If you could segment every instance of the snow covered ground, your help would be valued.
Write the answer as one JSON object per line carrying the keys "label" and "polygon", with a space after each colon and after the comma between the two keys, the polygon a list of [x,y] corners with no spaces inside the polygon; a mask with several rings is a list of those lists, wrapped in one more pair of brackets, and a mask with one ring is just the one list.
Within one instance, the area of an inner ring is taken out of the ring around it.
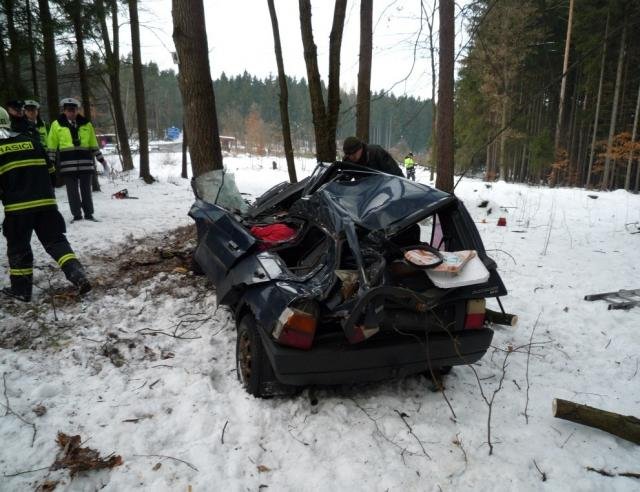
{"label": "snow covered ground", "polygon": [[[639,247],[640,197],[621,191],[605,193],[574,189],[552,189],[463,179],[458,187],[509,290],[503,306],[521,319],[516,328],[496,327],[492,350],[475,366],[480,381],[469,367],[457,367],[445,378],[446,394],[456,418],[441,393],[432,392],[422,376],[371,384],[307,390],[290,399],[257,400],[244,393],[235,373],[235,326],[228,310],[217,308],[215,294],[202,277],[194,277],[180,268],[153,272],[138,259],[176,238],[172,230],[192,223],[186,214],[193,199],[189,181],[180,178],[180,154],[152,154],[152,173],[160,182],[148,186],[134,177],[102,178],[102,192],[93,195],[99,224],[85,221],[68,225],[68,238],[95,283],[94,292],[80,302],[59,296],[54,312],[48,291],[64,289],[66,281],[34,239],[36,297],[30,306],[3,301],[0,305],[0,491],[32,490],[46,480],[59,481],[56,490],[82,491],[177,490],[436,490],[639,490],[640,479],[620,476],[607,477],[587,469],[640,473],[640,448],[606,433],[551,417],[552,398],[563,398],[640,418],[640,307],[627,311],[609,311],[605,302],[584,302],[585,294],[640,288]],[[81,435],[85,445],[105,455],[120,454],[124,463],[114,469],[81,473],[71,480],[67,470],[48,470],[58,453],[57,432]],[[240,190],[254,195],[287,178],[283,158],[227,157],[224,162],[235,174]],[[138,200],[115,200],[110,195],[125,187]],[[63,188],[56,193],[66,220],[71,218]],[[300,175],[309,174],[314,164],[308,160],[298,162]],[[492,455],[486,442],[490,399]],[[5,241],[0,244],[0,265],[7,271]],[[31,411],[39,404],[47,410],[41,417]],[[498,217],[506,217],[507,227],[497,227]],[[427,183],[429,174],[418,171],[418,179]],[[279,161],[279,170],[271,170],[271,161]]]}

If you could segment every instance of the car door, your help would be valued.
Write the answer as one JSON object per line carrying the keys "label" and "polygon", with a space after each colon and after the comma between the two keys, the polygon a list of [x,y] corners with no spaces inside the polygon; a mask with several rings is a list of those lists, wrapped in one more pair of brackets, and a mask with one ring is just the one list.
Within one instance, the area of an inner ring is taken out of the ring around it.
{"label": "car door", "polygon": [[213,284],[217,286],[227,275],[229,271],[241,258],[245,257],[257,241],[238,220],[230,212],[219,206],[208,203],[198,199],[193,205],[189,214],[196,222],[198,233],[198,243],[193,257]]}

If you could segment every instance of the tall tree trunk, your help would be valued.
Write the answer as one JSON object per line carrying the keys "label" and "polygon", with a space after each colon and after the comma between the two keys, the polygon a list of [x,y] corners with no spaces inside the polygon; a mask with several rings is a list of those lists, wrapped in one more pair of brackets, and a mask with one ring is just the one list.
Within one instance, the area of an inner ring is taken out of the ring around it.
{"label": "tall tree trunk", "polygon": [[356,107],[356,135],[362,142],[368,142],[369,138],[370,112],[371,92],[370,87],[372,63],[372,32],[373,0],[361,0],[360,9],[360,45],[357,100]]}
{"label": "tall tree trunk", "polygon": [[563,115],[568,65],[570,49],[573,13],[574,0],[570,0],[569,9],[569,15],[567,25],[562,73],[561,86],[559,100],[558,115],[555,133],[554,146],[556,158],[558,158],[560,150],[560,139],[563,123]]}
{"label": "tall tree trunk", "polygon": [[[638,121],[640,110],[640,85],[639,83],[638,93],[636,103],[632,132],[631,143],[634,144],[637,134]],[[629,191],[631,178],[632,166],[634,154],[633,149],[630,153],[627,165],[625,180],[625,190]]]}
{"label": "tall tree trunk", "polygon": [[11,84],[13,89],[14,97],[25,97],[25,90],[21,73],[21,45],[15,23],[15,4],[14,0],[5,0],[5,14],[7,22],[7,28],[9,40],[11,46],[9,50],[9,59],[11,70]]}
{"label": "tall tree trunk", "polygon": [[54,42],[53,24],[50,13],[48,0],[38,0],[40,15],[40,25],[43,36],[44,59],[47,95],[48,121],[55,119],[59,111],[59,98],[57,68],[57,59]]}
{"label": "tall tree trunk", "polygon": [[188,147],[187,132],[186,134],[184,119],[182,127],[183,128],[182,135],[182,166],[181,177],[188,180],[188,176],[187,155]]}
{"label": "tall tree trunk", "polygon": [[33,20],[31,8],[31,0],[26,0],[25,5],[27,25],[28,43],[30,62],[32,85],[32,90],[33,96],[36,100],[40,99],[36,65],[36,51],[33,33]]}
{"label": "tall tree trunk", "polygon": [[98,13],[105,52],[105,58],[110,84],[110,93],[113,104],[113,110],[120,154],[122,158],[123,171],[130,171],[134,168],[124,116],[120,87],[119,33],[117,5],[115,0],[107,0],[111,9],[113,36],[113,49],[109,37],[103,0],[96,0],[96,5]]}
{"label": "tall tree trunk", "polygon": [[[72,21],[76,43],[77,53],[76,51],[80,82],[83,113],[88,120],[92,120],[91,105],[91,101],[85,53],[84,44],[84,37],[83,21],[84,17],[83,6],[81,0],[72,0],[66,7],[66,12]],[[97,192],[101,190],[98,178],[97,173],[93,173],[92,178],[92,190]]]}
{"label": "tall tree trunk", "polygon": [[437,125],[438,159],[436,187],[447,192],[453,192],[454,155],[453,150],[454,124],[453,86],[454,78],[454,49],[455,35],[454,12],[454,0],[441,0],[439,10],[439,37],[440,41],[439,62],[438,107]]}
{"label": "tall tree trunk", "polygon": [[140,41],[140,35],[137,0],[128,0],[129,9],[132,45],[133,73],[136,105],[137,121],[139,141],[140,168],[139,175],[148,185],[156,180],[150,175],[149,156],[149,136],[146,109],[145,92],[142,68]]}
{"label": "tall tree trunk", "polygon": [[[437,83],[436,76],[435,48],[434,35],[434,23],[437,6],[437,0],[433,0],[433,8],[431,14],[425,13],[426,20],[429,32],[428,40],[429,46],[431,70],[431,96],[432,110],[431,125],[430,172],[430,181],[433,183],[437,159],[437,118],[436,95],[436,87]],[[423,10],[424,8],[422,1],[421,3]]]}
{"label": "tall tree trunk", "polygon": [[500,179],[508,182],[507,169],[507,164],[505,152],[507,136],[507,132],[505,129],[507,125],[508,105],[507,87],[504,88],[504,93],[501,98],[502,102],[500,127],[501,131],[499,149],[499,156],[498,163],[499,161]]}
{"label": "tall tree trunk", "polygon": [[584,186],[589,189],[594,161],[595,157],[595,147],[598,130],[598,122],[602,95],[604,76],[606,61],[607,42],[608,40],[610,16],[610,9],[607,14],[601,59],[601,64],[597,96],[591,144],[590,149],[590,154],[586,181]]}
{"label": "tall tree trunk", "polygon": [[223,168],[223,164],[213,84],[211,79],[203,0],[172,0],[173,37],[177,52],[179,69],[178,79],[183,102],[186,132],[189,138],[189,150],[191,159],[193,176],[197,177],[206,172]]}
{"label": "tall tree trunk", "polygon": [[[6,55],[6,48],[4,40],[4,26],[0,23],[0,87],[8,87],[8,81],[9,77],[8,73]],[[9,96],[1,91],[2,96]],[[3,101],[7,97],[3,97]]]}
{"label": "tall tree trunk", "polygon": [[278,80],[280,92],[279,97],[279,102],[284,148],[290,182],[294,184],[297,180],[291,135],[288,106],[288,94],[287,81],[284,66],[280,38],[277,15],[274,4],[274,0],[267,0],[269,9],[274,40],[274,47],[278,71]]}
{"label": "tall tree trunk", "polygon": [[340,102],[339,95],[340,52],[346,11],[346,0],[336,0],[335,4],[332,29],[330,36],[329,62],[328,101],[325,107],[322,91],[322,86],[317,63],[317,49],[313,38],[310,0],[299,0],[300,20],[305,63],[307,72],[316,144],[316,153],[318,161],[333,162],[336,158],[336,147],[335,138],[339,106]]}
{"label": "tall tree trunk", "polygon": [[91,111],[91,102],[86,60],[84,45],[83,16],[83,9],[81,0],[74,0],[68,7],[68,12],[72,20],[77,50],[77,61],[79,72],[79,78],[81,90],[82,103],[84,116],[91,121],[92,116]]}
{"label": "tall tree trunk", "polygon": [[611,151],[613,143],[613,139],[615,132],[618,104],[622,74],[622,71],[626,46],[626,29],[627,31],[626,20],[622,30],[616,75],[616,81],[614,90],[614,94],[607,146],[606,150],[604,171],[600,189],[607,189],[609,184],[611,163]]}

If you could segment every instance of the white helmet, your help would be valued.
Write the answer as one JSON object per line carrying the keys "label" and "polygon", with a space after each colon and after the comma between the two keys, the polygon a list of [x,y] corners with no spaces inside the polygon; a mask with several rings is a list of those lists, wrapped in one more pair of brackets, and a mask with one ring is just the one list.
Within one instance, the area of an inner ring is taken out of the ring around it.
{"label": "white helmet", "polygon": [[0,128],[3,128],[10,129],[11,125],[9,115],[8,113],[4,108],[0,107]]}
{"label": "white helmet", "polygon": [[63,107],[68,105],[70,106],[74,106],[79,107],[80,103],[77,99],[69,97],[70,98],[63,98],[60,102],[60,106]]}
{"label": "white helmet", "polygon": [[41,108],[40,107],[40,105],[37,101],[33,100],[25,100],[24,103],[24,107],[34,107],[37,109]]}

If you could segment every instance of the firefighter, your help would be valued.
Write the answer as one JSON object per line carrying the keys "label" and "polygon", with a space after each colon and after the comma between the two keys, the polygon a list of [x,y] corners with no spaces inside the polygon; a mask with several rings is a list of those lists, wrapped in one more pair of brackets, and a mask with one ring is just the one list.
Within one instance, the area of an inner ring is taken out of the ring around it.
{"label": "firefighter", "polygon": [[8,113],[0,106],[0,194],[4,208],[4,220],[2,230],[7,242],[7,252],[9,263],[10,287],[2,288],[1,293],[28,303],[31,299],[33,279],[33,256],[30,243],[33,230],[47,252],[61,267],[67,279],[78,288],[78,294],[84,294],[91,290],[91,285],[87,279],[83,268],[66,239],[64,219],[58,210],[52,185],[54,167],[47,163],[46,154],[37,141],[33,141],[29,135],[12,132]]}
{"label": "firefighter", "polygon": [[84,218],[93,221],[98,221],[93,217],[94,210],[91,192],[92,177],[95,170],[94,158],[101,162],[104,168],[108,169],[106,162],[99,149],[95,131],[90,121],[78,113],[80,102],[73,98],[63,98],[60,103],[63,112],[51,124],[47,140],[47,148],[50,160],[54,163],[59,152],[59,167],[58,171],[65,182],[69,204],[74,221],[82,220],[84,211]]}
{"label": "firefighter", "polygon": [[415,181],[415,162],[413,158],[413,153],[409,152],[407,156],[406,156],[404,160],[404,164],[406,171],[407,178],[412,180]]}
{"label": "firefighter", "polygon": [[40,104],[34,100],[24,100],[24,112],[25,116],[30,123],[34,126],[40,139],[43,148],[46,148],[47,142],[47,128],[39,113]]}

